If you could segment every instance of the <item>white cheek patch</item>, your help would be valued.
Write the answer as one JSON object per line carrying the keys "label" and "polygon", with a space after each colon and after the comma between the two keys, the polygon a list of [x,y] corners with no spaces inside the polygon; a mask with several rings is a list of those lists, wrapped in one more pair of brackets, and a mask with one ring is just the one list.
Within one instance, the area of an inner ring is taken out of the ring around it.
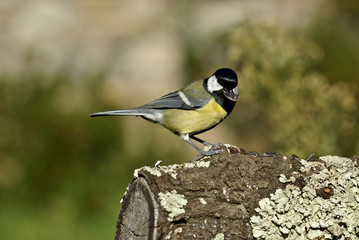
{"label": "white cheek patch", "polygon": [[212,93],[214,91],[218,91],[223,89],[223,87],[218,83],[217,79],[214,75],[212,76],[208,79],[207,85],[208,91]]}

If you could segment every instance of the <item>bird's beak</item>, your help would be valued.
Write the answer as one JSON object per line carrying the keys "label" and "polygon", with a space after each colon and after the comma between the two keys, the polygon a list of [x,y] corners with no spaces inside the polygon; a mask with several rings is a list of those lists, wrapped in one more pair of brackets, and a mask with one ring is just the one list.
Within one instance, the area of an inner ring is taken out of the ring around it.
{"label": "bird's beak", "polygon": [[233,101],[237,101],[239,97],[238,86],[237,87],[233,89],[228,91],[229,90],[223,89],[224,96],[229,99]]}

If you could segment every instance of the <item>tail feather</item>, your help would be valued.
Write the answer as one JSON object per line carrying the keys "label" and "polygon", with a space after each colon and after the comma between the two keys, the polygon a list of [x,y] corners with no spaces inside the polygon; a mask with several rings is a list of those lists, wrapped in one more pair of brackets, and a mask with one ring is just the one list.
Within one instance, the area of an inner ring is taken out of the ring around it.
{"label": "tail feather", "polygon": [[146,113],[137,109],[126,109],[122,110],[117,110],[101,112],[90,114],[90,117],[109,116],[142,116],[146,114]]}

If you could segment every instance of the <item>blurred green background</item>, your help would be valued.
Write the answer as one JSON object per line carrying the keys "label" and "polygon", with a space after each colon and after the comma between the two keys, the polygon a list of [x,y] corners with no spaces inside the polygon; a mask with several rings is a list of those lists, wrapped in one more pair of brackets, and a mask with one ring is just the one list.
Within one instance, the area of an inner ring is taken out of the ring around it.
{"label": "blurred green background", "polygon": [[112,239],[123,193],[131,180],[134,169],[146,165],[153,166],[156,161],[161,159],[165,165],[186,162],[196,154],[195,150],[165,129],[138,118],[104,118],[90,119],[88,113],[138,106],[180,87],[191,81],[209,76],[220,67],[233,67],[239,75],[241,98],[231,116],[218,127],[201,136],[210,142],[225,142],[250,150],[261,152],[276,151],[285,154],[295,154],[303,158],[313,152],[321,155],[334,154],[349,157],[359,152],[358,136],[359,132],[359,1],[286,1],[282,0],[256,1],[131,1],[97,0],[85,1],[35,0],[23,1],[1,0],[0,5],[0,225],[1,239]]}

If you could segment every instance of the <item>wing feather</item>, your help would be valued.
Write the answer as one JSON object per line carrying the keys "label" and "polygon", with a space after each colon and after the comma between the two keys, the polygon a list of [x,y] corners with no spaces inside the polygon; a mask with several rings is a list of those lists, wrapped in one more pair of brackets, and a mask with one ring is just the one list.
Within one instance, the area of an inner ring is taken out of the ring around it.
{"label": "wing feather", "polygon": [[[175,91],[165,95],[160,98],[153,101],[138,108],[141,109],[176,109],[191,110],[200,108],[207,103],[210,99],[200,100],[194,99],[190,97],[184,95],[181,91]],[[184,96],[186,99],[186,101],[183,100]]]}

